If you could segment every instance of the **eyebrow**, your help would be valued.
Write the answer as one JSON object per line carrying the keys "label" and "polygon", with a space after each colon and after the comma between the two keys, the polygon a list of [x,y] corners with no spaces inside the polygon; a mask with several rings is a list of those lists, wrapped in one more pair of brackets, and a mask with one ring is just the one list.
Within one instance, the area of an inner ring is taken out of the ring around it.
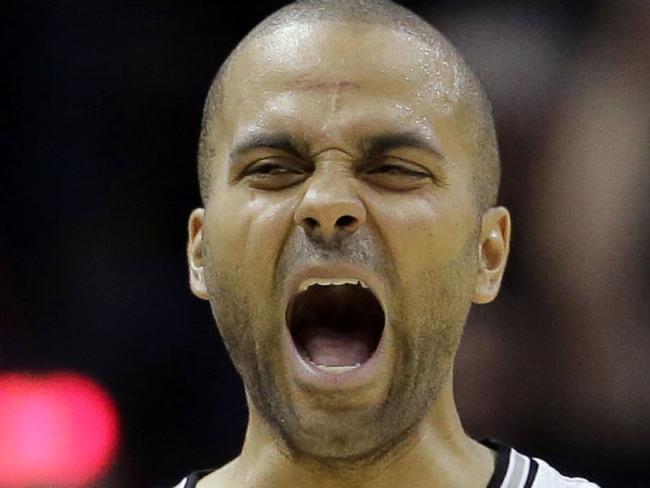
{"label": "eyebrow", "polygon": [[302,155],[305,143],[298,143],[295,138],[287,133],[278,133],[256,132],[250,134],[240,141],[236,143],[230,154],[230,161],[234,162],[242,155],[253,150],[263,148],[268,148],[280,150],[297,157]]}
{"label": "eyebrow", "polygon": [[[441,160],[445,160],[444,154],[437,144],[431,141],[429,137],[414,131],[406,131],[402,132],[389,132],[362,138],[359,147],[362,153],[367,157],[375,156],[394,149],[411,147],[424,150],[431,153]],[[258,149],[265,148],[277,149],[293,156],[299,157],[309,154],[308,145],[302,141],[298,142],[296,138],[287,133],[254,132],[250,134],[236,144],[230,153],[230,163],[234,162],[245,153]]]}
{"label": "eyebrow", "polygon": [[410,147],[424,150],[433,154],[438,158],[444,160],[445,156],[440,147],[428,137],[418,132],[410,131],[404,131],[406,132],[386,133],[367,137],[362,140],[361,147],[364,154],[372,156],[384,153],[393,149]]}

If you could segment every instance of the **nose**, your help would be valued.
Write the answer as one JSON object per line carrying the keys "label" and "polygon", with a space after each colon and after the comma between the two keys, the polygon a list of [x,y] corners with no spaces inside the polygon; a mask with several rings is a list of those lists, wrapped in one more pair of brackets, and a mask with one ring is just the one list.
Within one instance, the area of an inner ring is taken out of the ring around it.
{"label": "nose", "polygon": [[350,176],[344,175],[319,175],[315,174],[311,176],[312,181],[295,212],[294,219],[295,223],[303,228],[309,237],[315,240],[335,241],[353,233],[366,222],[366,211],[365,207],[353,190],[353,182],[349,181]]}

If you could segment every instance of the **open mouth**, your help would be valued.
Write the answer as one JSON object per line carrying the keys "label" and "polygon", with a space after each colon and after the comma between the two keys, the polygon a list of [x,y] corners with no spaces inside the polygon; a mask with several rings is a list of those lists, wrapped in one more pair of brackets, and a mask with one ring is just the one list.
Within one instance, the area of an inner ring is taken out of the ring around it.
{"label": "open mouth", "polygon": [[287,324],[296,349],[303,359],[324,370],[335,372],[342,372],[357,368],[371,358],[378,347],[385,324],[385,314],[379,301],[372,291],[361,281],[354,279],[341,279],[321,280],[311,279],[304,283],[290,302],[286,314]]}

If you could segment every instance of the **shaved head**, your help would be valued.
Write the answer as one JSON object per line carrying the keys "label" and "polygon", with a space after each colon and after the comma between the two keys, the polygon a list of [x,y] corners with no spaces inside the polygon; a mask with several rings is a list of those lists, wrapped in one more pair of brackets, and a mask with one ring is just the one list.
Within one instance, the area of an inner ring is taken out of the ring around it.
{"label": "shaved head", "polygon": [[[441,112],[457,118],[464,129],[463,140],[471,159],[472,174],[477,207],[481,213],[496,203],[500,173],[500,166],[496,136],[490,104],[478,79],[454,47],[435,29],[425,20],[403,7],[388,1],[380,0],[305,0],[292,3],[277,11],[260,23],[239,43],[220,68],[210,88],[204,108],[198,152],[198,172],[201,195],[204,205],[209,200],[213,169],[220,158],[215,149],[220,136],[223,119],[222,110],[231,90],[235,90],[247,80],[228,78],[231,67],[246,49],[263,38],[269,43],[285,41],[277,34],[290,25],[312,25],[320,23],[363,24],[378,26],[409,35],[417,40],[412,49],[420,51],[424,60],[418,68],[426,75],[429,92],[436,95],[431,101]],[[303,89],[355,89],[355,81],[338,81],[334,88],[307,80],[300,80]]]}

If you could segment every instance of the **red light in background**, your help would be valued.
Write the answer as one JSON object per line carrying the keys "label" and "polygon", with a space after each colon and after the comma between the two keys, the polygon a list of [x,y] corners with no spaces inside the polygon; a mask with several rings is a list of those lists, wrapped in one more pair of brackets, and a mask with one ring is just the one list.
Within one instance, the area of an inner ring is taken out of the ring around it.
{"label": "red light in background", "polygon": [[16,488],[43,485],[59,488],[72,488],[81,487],[99,476],[108,467],[116,452],[119,439],[118,414],[110,396],[98,385],[90,379],[75,373],[54,373],[46,375],[32,375],[24,373],[0,374],[0,488]]}

